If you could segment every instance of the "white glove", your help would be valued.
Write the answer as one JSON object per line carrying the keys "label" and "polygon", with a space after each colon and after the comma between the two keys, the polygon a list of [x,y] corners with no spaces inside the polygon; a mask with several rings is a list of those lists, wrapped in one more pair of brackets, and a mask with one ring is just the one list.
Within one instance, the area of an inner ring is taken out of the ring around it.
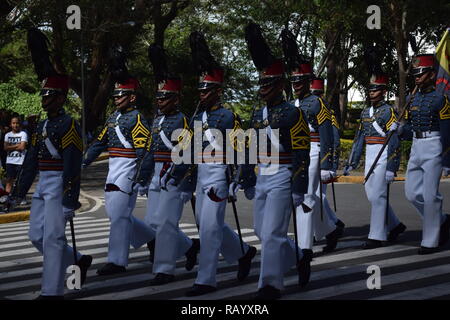
{"label": "white glove", "polygon": [[321,170],[321,180],[324,184],[325,183],[329,181],[333,178],[333,174],[332,171],[328,170]]}
{"label": "white glove", "polygon": [[72,219],[75,215],[75,210],[70,208],[68,208],[64,206],[63,207],[63,212],[66,220],[68,221]]}
{"label": "white glove", "polygon": [[393,182],[395,177],[395,173],[391,171],[387,170],[389,171],[386,171],[385,180],[386,178],[386,183],[390,184],[391,183]]}
{"label": "white glove", "polygon": [[443,167],[443,176],[448,177],[450,174],[450,168],[448,167]]}
{"label": "white glove", "polygon": [[229,196],[235,199],[237,198],[237,194],[238,190],[242,188],[243,187],[239,184],[235,182],[232,182],[229,186]]}
{"label": "white glove", "polygon": [[147,195],[148,187],[149,186],[144,186],[139,183],[137,183],[133,188],[133,192],[135,192],[139,194],[141,196],[145,195],[146,193]]}
{"label": "white glove", "polygon": [[304,194],[292,193],[292,197],[294,206],[295,208],[302,204],[304,201]]}
{"label": "white glove", "polygon": [[255,187],[250,187],[244,190],[245,197],[249,200],[252,200],[255,196]]}
{"label": "white glove", "polygon": [[354,168],[351,166],[346,166],[344,169],[343,174],[344,176],[348,176],[350,173]]}
{"label": "white glove", "polygon": [[192,198],[192,192],[181,192],[180,194],[180,198],[181,198],[184,204],[191,200]]}
{"label": "white glove", "polygon": [[400,126],[399,122],[395,122],[393,123],[392,123],[390,127],[389,132],[396,131]]}
{"label": "white glove", "polygon": [[81,169],[84,169],[88,167],[88,164],[87,164],[83,162],[81,166]]}

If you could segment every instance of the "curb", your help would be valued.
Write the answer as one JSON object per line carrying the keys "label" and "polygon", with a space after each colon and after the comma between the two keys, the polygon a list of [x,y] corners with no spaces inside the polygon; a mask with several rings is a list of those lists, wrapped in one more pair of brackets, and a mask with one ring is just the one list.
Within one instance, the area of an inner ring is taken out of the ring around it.
{"label": "curb", "polygon": [[0,224],[10,223],[24,221],[29,220],[30,212],[31,211],[27,210],[25,211],[20,211],[11,213],[3,214],[0,215]]}

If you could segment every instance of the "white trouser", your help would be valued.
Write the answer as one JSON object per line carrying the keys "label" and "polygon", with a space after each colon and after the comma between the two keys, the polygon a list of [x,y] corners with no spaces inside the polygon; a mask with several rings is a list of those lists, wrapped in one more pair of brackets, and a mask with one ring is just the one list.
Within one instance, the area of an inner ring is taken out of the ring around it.
{"label": "white trouser", "polygon": [[[387,233],[397,226],[400,223],[389,204],[388,210],[388,220],[386,225],[387,186],[386,177],[387,157],[387,147],[379,159],[375,168],[371,176],[365,185],[365,189],[367,197],[371,205],[370,231],[368,237],[369,239],[383,241],[387,241]],[[366,176],[375,159],[382,147],[382,144],[366,144],[365,169],[365,174]]]}
{"label": "white trouser", "polygon": [[[61,171],[41,171],[38,183],[32,201],[30,218],[29,237],[32,243],[43,255],[43,270],[41,294],[45,296],[60,295],[64,295],[64,281],[66,270],[68,266],[74,264],[73,250],[67,243],[65,232],[66,220],[63,211],[62,201],[63,195],[63,183]],[[81,254],[77,252],[77,258],[81,258]]]}
{"label": "white trouser", "polygon": [[305,196],[304,204],[313,210],[305,213],[302,205],[296,208],[297,222],[298,223],[297,227],[299,239],[299,246],[303,249],[312,249],[313,245],[313,237],[315,233],[317,240],[321,239],[336,229],[335,223],[324,212],[321,218],[320,205],[320,199],[316,190],[319,188],[320,176],[319,158],[320,152],[320,144],[316,142],[311,142],[309,173],[309,181],[307,194]]}
{"label": "white trouser", "polygon": [[131,191],[132,185],[132,180],[135,170],[135,159],[119,158],[109,158],[110,168],[106,183],[112,183],[119,187],[122,191],[109,191],[105,192],[105,206],[107,214],[111,222],[110,229],[108,252],[108,262],[121,266],[128,266],[128,261],[129,249],[130,243],[135,249],[155,238],[155,232],[142,221],[132,215],[136,203],[137,193],[127,194]]}
{"label": "white trouser", "polygon": [[[269,285],[281,290],[283,287],[283,276],[296,262],[295,243],[287,236],[290,218],[292,210],[291,181],[292,172],[289,165],[280,164],[278,172],[271,175],[267,175],[261,174],[261,169],[264,165],[260,165],[257,180],[253,214],[254,214],[254,230],[261,242],[261,260],[260,275],[258,285],[259,288]],[[301,259],[301,250],[298,250],[300,255],[299,259]]]}
{"label": "white trouser", "polygon": [[442,214],[442,201],[443,199],[438,190],[442,168],[441,156],[442,150],[442,146],[439,135],[438,137],[419,139],[414,138],[407,168],[405,188],[406,197],[414,206],[422,217],[423,223],[422,246],[431,248],[438,246],[440,230],[440,225],[445,221],[445,215]]}
{"label": "white trouser", "polygon": [[153,267],[153,273],[175,274],[176,260],[185,254],[192,244],[192,240],[183,233],[179,228],[179,223],[183,210],[184,204],[177,187],[169,185],[166,190],[162,190],[160,184],[160,173],[163,163],[158,161],[155,165],[155,173],[150,184],[145,221],[153,230],[156,230],[155,247],[155,253]]}
{"label": "white trouser", "polygon": [[[198,176],[196,192],[196,217],[200,230],[200,242],[201,248],[199,258],[198,274],[195,283],[205,285],[216,286],[216,276],[219,252],[223,256],[228,263],[233,263],[243,256],[240,243],[239,236],[228,225],[224,223],[224,219],[227,199],[217,203],[213,201],[206,195],[212,185],[220,198],[225,198],[228,194],[228,186],[225,175],[227,166],[223,164],[211,164],[205,163],[198,165]],[[244,252],[248,252],[249,246],[244,243]]]}

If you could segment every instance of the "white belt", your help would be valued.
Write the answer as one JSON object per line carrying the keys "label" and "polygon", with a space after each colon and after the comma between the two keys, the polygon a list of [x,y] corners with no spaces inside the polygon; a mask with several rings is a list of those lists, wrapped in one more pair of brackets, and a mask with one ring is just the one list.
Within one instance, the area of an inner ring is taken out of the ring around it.
{"label": "white belt", "polygon": [[123,146],[128,149],[132,149],[133,147],[126,139],[122,133],[120,129],[119,122],[118,122],[121,116],[120,112],[116,119],[115,132]]}
{"label": "white belt", "polygon": [[418,139],[434,137],[437,137],[441,135],[440,132],[441,131],[433,131],[421,132],[413,131],[413,134],[414,138]]}
{"label": "white belt", "polygon": [[47,132],[46,128],[47,126],[48,120],[46,120],[43,127],[43,135],[45,138],[44,142],[49,152],[52,156],[52,158],[57,159],[61,159],[61,157],[57,150],[54,146],[53,144],[47,136]]}
{"label": "white belt", "polygon": [[[210,129],[208,128],[209,129],[205,130],[205,135],[207,139],[217,152],[218,151],[222,151],[222,147],[218,144]],[[208,121],[207,123],[208,116],[207,118],[207,113],[208,112],[204,111],[202,117],[202,123],[204,126],[207,125]]]}
{"label": "white belt", "polygon": [[173,151],[174,147],[170,140],[165,134],[163,130],[161,128],[162,123],[164,122],[165,116],[162,116],[160,120],[158,125],[159,129],[159,133],[160,137],[165,145],[169,150]]}

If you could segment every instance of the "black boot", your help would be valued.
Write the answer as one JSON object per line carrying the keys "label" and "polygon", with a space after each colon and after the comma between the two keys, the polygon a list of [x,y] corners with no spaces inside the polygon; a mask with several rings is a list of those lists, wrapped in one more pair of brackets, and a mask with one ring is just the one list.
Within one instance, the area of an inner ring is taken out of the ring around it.
{"label": "black boot", "polygon": [[248,275],[250,271],[251,267],[251,263],[252,259],[256,256],[257,251],[256,247],[250,246],[245,255],[239,259],[239,264],[237,277],[238,281],[243,281]]}
{"label": "black boot", "polygon": [[89,255],[82,255],[82,256],[77,263],[77,264],[80,268],[81,274],[81,285],[83,285],[84,284],[86,279],[87,273],[88,268],[91,266],[93,258]]}
{"label": "black boot", "polygon": [[406,230],[406,226],[402,223],[400,222],[396,227],[389,232],[387,239],[389,242],[393,242],[397,240],[398,236]]}
{"label": "black boot", "polygon": [[366,250],[367,249],[373,249],[378,248],[383,246],[383,245],[382,241],[370,239],[367,239],[365,243],[363,244],[362,249]]}
{"label": "black boot", "polygon": [[301,260],[297,263],[298,277],[298,282],[300,287],[303,287],[307,285],[310,279],[311,270],[311,266],[310,266],[312,259],[313,255],[313,251],[310,249],[302,249],[303,256]]}
{"label": "black boot", "polygon": [[147,243],[147,247],[149,251],[149,259],[150,263],[154,264],[154,260],[155,244],[155,239],[154,239]]}
{"label": "black boot", "polygon": [[439,251],[440,249],[437,247],[430,248],[428,247],[424,247],[422,245],[418,251],[418,254],[421,255],[423,255],[435,253]]}
{"label": "black boot", "polygon": [[101,268],[97,270],[97,274],[101,276],[106,275],[110,275],[115,274],[122,273],[126,271],[126,269],[125,267],[116,265],[112,263],[107,263]]}
{"label": "black boot", "polygon": [[333,251],[336,248],[339,237],[339,233],[340,235],[342,231],[337,227],[336,228],[333,232],[329,233],[326,237],[326,246],[321,250],[325,253],[328,253]]}
{"label": "black boot", "polygon": [[264,287],[259,289],[255,297],[254,296],[254,300],[275,300],[280,298],[281,296],[281,291],[273,286],[268,285]]}
{"label": "black boot", "polygon": [[186,258],[185,269],[188,271],[192,270],[195,265],[196,265],[197,261],[197,254],[199,253],[200,249],[200,243],[199,239],[192,239],[192,244],[191,246],[185,254]]}
{"label": "black boot", "polygon": [[443,246],[447,243],[450,238],[450,215],[446,214],[446,218],[443,224],[441,224],[440,231],[439,246]]}
{"label": "black boot", "polygon": [[166,284],[171,282],[174,281],[175,276],[173,275],[161,273],[157,273],[155,277],[154,278],[150,280],[150,286],[157,286]]}
{"label": "black boot", "polygon": [[217,288],[212,286],[206,285],[194,284],[192,288],[184,294],[189,297],[194,296],[198,296],[213,292],[217,290]]}

